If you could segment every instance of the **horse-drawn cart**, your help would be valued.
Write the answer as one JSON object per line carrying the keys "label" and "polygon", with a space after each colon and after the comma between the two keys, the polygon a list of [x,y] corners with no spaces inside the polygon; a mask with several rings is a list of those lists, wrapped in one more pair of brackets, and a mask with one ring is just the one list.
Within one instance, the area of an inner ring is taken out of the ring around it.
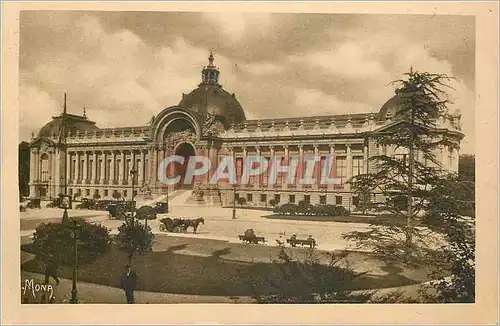
{"label": "horse-drawn cart", "polygon": [[200,223],[204,225],[204,219],[200,218],[192,220],[190,219],[183,219],[177,218],[173,219],[169,218],[164,218],[160,220],[161,224],[160,225],[159,230],[163,232],[174,232],[172,233],[187,232],[188,227],[193,227],[193,233],[196,233],[198,227]]}

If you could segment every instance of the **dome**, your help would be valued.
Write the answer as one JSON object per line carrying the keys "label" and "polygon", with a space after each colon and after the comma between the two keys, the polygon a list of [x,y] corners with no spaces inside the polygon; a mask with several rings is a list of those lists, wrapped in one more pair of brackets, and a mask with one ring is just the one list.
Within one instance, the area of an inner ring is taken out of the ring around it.
{"label": "dome", "polygon": [[393,118],[407,105],[409,105],[410,97],[409,93],[398,93],[388,100],[381,108],[378,115],[378,120],[383,121],[389,118],[395,119]]}
{"label": "dome", "polygon": [[[78,131],[82,133],[86,131],[91,131],[100,129],[95,125],[95,122],[88,120],[85,116],[81,116],[69,114],[66,114],[66,120],[68,132],[74,135]],[[59,135],[61,130],[61,126],[63,121],[63,115],[52,117],[52,120],[41,128],[38,135],[39,138],[46,137],[50,137],[54,134]]]}
{"label": "dome", "polygon": [[215,120],[222,121],[227,127],[229,123],[240,123],[246,119],[244,111],[234,94],[232,94],[223,89],[219,82],[219,69],[213,64],[214,58],[212,52],[209,57],[209,64],[202,69],[202,83],[194,90],[187,94],[183,94],[182,100],[180,101],[179,106],[183,107],[204,117],[207,113],[215,116]]}
{"label": "dome", "polygon": [[188,94],[184,95],[178,106],[180,106],[197,113],[201,116],[204,116],[208,113],[214,115],[216,120],[223,122],[224,124],[233,123],[239,123],[245,120],[245,115],[242,107],[233,94],[230,94],[221,87],[217,85],[201,84],[199,87]]}

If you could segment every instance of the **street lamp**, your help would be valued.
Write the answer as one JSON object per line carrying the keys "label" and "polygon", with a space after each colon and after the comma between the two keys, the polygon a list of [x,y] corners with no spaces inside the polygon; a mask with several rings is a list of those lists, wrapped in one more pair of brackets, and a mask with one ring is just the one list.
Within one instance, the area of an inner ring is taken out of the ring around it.
{"label": "street lamp", "polygon": [[233,206],[232,215],[232,219],[236,219],[236,185],[237,184],[233,185]]}
{"label": "street lamp", "polygon": [[132,177],[132,224],[134,223],[134,219],[135,203],[135,176],[137,172],[136,168],[135,170],[135,164],[132,168],[131,172],[130,170],[130,174]]}
{"label": "street lamp", "polygon": [[71,303],[74,304],[78,303],[78,298],[77,283],[76,285],[77,279],[78,257],[78,240],[80,228],[80,226],[76,220],[72,220],[71,227],[70,225],[71,233],[71,237],[72,237],[74,241],[73,246],[74,244],[74,260],[72,280]]}

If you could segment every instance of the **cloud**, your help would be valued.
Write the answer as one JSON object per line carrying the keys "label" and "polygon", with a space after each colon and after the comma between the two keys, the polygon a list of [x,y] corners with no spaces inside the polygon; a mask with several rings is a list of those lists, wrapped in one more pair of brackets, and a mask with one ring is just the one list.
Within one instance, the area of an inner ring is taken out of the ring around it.
{"label": "cloud", "polygon": [[387,74],[381,64],[372,57],[367,56],[365,50],[359,45],[352,42],[345,42],[338,46],[332,45],[332,49],[311,53],[304,56],[293,56],[289,57],[290,63],[299,62],[308,64],[319,69],[325,69],[330,73],[337,76],[350,78],[365,79],[374,77],[381,78],[387,78]]}
{"label": "cloud", "polygon": [[244,108],[248,118],[270,118],[370,111],[377,111],[394,93],[390,81],[401,77],[409,68],[460,77],[451,96],[454,103],[452,109],[460,108],[463,115],[463,130],[467,135],[462,147],[464,152],[474,152],[474,21],[463,17],[446,17],[355,15],[242,13],[47,12],[26,12],[21,15],[20,89],[21,115],[25,119],[33,114],[36,118],[21,124],[22,136],[36,131],[62,108],[62,93],[68,92],[69,112],[80,113],[85,105],[89,116],[101,127],[112,127],[144,124],[164,108],[178,103],[182,95],[196,88],[210,50],[214,51],[216,65],[220,67],[220,82],[227,91],[234,93]]}

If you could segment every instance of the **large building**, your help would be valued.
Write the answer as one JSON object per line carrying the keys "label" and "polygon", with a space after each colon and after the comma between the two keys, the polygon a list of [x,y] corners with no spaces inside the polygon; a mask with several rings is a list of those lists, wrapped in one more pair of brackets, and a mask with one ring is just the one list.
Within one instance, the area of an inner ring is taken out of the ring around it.
{"label": "large building", "polygon": [[[286,182],[284,177],[279,175],[277,184],[268,184],[267,172],[258,177],[253,177],[248,185],[238,186],[235,190],[226,182],[210,187],[208,174],[197,179],[197,188],[204,190],[202,202],[228,205],[232,203],[234,196],[246,198],[248,205],[266,206],[272,198],[281,203],[305,200],[315,203],[340,204],[350,208],[356,205],[356,199],[346,182],[353,176],[374,170],[375,166],[369,162],[369,158],[380,153],[397,154],[390,148],[377,147],[374,132],[387,131],[400,122],[393,119],[402,101],[397,94],[374,112],[321,116],[252,120],[246,119],[245,112],[234,94],[228,93],[219,83],[219,72],[211,53],[208,65],[202,69],[202,79],[197,88],[187,94],[183,94],[179,104],[164,109],[146,126],[115,128],[100,128],[84,114],[80,116],[65,113],[55,117],[41,129],[31,142],[30,173],[30,196],[45,198],[55,197],[66,190],[71,197],[91,198],[97,195],[103,199],[122,197],[130,199],[132,195],[132,168],[136,169],[135,190],[139,196],[147,192],[153,196],[161,196],[173,191],[182,191],[183,185],[169,186],[159,181],[157,170],[162,159],[170,155],[192,156],[196,154],[208,157],[214,167],[225,155],[233,155],[236,161],[237,174],[241,175],[243,158],[250,155],[260,155],[270,159],[276,156],[286,158],[292,155],[302,156],[314,154],[324,157],[329,154],[335,154],[335,175],[342,179],[342,184],[331,185],[315,184],[302,185],[297,182]],[[444,170],[458,172],[459,144],[464,135],[460,132],[460,115],[437,117],[436,123],[439,131],[454,141],[456,146],[442,147],[435,152]],[[182,173],[183,167],[170,165],[171,172]],[[62,133],[66,134],[66,146],[61,146]],[[299,175],[304,172],[301,164],[298,170]]]}

